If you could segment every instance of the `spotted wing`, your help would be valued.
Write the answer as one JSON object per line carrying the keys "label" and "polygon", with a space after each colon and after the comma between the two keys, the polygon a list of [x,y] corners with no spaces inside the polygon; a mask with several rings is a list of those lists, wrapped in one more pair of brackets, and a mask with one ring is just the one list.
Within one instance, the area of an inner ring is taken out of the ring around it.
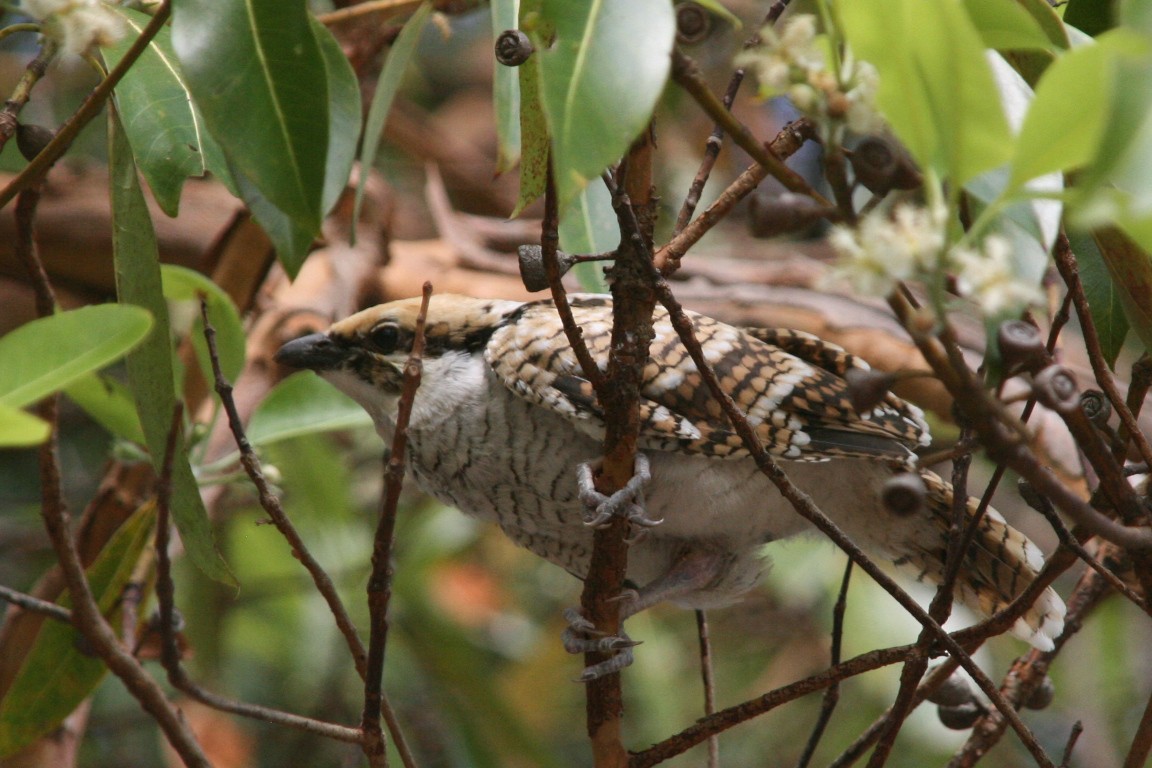
{"label": "spotted wing", "polygon": [[[857,414],[847,396],[847,385],[831,365],[825,368],[814,353],[811,361],[712,318],[689,313],[706,360],[716,372],[722,387],[748,418],[769,454],[796,460],[821,460],[840,455],[906,460],[928,432],[917,410],[909,405],[884,402],[867,414]],[[640,401],[641,447],[648,450],[677,450],[717,457],[740,457],[748,455],[675,331],[667,312],[659,308],[654,316],[654,335],[649,362],[644,371]],[[527,304],[511,321],[494,333],[486,351],[487,360],[503,384],[522,398],[562,415],[595,437],[603,436],[603,412],[570,347],[551,301]],[[573,314],[581,328],[586,345],[602,371],[606,368],[611,334],[611,302],[604,296],[576,296],[571,299]],[[814,337],[803,338],[814,351],[821,343]],[[825,345],[821,354],[836,357],[832,345]]]}

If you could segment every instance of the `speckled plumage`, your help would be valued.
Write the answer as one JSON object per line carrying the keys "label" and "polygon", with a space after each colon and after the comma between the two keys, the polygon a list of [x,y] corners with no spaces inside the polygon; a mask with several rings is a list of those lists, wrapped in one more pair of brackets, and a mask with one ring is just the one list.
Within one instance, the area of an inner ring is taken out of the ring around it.
{"label": "speckled plumage", "polygon": [[[592,538],[577,491],[576,466],[599,455],[604,431],[603,414],[569,344],[551,301],[517,302],[436,295],[429,309],[424,373],[409,427],[408,467],[421,489],[469,514],[495,521],[514,541],[581,577],[587,570]],[[848,397],[844,372],[867,364],[835,346],[794,330],[739,329],[705,316],[690,314],[706,358],[769,452],[781,459],[792,480],[862,547],[888,558],[921,580],[937,580],[942,572],[950,519],[952,488],[933,473],[920,471],[929,493],[924,511],[910,516],[895,515],[880,503],[879,492],[892,473],[915,466],[915,449],[929,443],[928,429],[919,410],[890,394],[868,413],[858,415]],[[628,578],[657,598],[701,608],[731,603],[753,586],[762,568],[762,544],[804,531],[807,525],[756,467],[713,399],[662,309],[654,317],[655,337],[642,385],[640,447],[651,460],[652,480],[646,492],[648,517],[664,519],[630,549]],[[327,334],[289,342],[278,356],[286,364],[312,368],[367,408],[383,437],[391,437],[403,364],[409,352],[419,300],[413,298],[371,308],[333,325]],[[958,579],[957,596],[984,615],[1001,608],[1033,580],[1042,556],[1032,543],[991,511],[984,519]],[[572,296],[571,306],[591,354],[603,371],[607,365],[612,302],[605,296]],[[1042,649],[1062,630],[1064,606],[1049,590],[1018,623],[1015,632]],[[661,580],[687,560],[705,564],[688,583]]]}

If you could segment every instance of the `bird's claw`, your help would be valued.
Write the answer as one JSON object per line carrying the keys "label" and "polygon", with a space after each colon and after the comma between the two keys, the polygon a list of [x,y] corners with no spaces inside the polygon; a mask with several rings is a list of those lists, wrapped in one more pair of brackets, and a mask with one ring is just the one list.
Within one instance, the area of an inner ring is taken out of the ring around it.
{"label": "bird's claw", "polygon": [[[562,643],[567,653],[576,654],[594,652],[614,655],[605,660],[586,667],[577,678],[577,682],[587,682],[621,670],[633,663],[634,656],[631,649],[641,643],[633,640],[622,631],[617,635],[609,635],[599,630],[576,608],[569,608],[564,613],[568,626],[562,634]],[[614,600],[629,599],[629,595],[623,593]]]}
{"label": "bird's claw", "polygon": [[638,529],[627,543],[635,543],[644,537],[646,529],[660,524],[664,520],[647,517],[644,505],[644,488],[651,478],[650,465],[646,455],[637,452],[635,459],[634,473],[623,488],[608,496],[597,491],[594,484],[594,472],[600,462],[585,462],[578,466],[579,497],[590,511],[584,521],[588,527],[599,528],[607,526],[614,517],[622,517]]}

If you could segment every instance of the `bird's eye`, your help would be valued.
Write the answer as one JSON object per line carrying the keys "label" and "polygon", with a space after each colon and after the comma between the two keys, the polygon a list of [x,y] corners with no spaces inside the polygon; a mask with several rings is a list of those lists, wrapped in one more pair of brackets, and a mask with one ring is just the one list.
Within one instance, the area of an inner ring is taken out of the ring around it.
{"label": "bird's eye", "polygon": [[394,353],[397,348],[399,340],[399,330],[396,325],[389,323],[378,326],[368,333],[367,340],[373,349],[382,354],[388,355]]}

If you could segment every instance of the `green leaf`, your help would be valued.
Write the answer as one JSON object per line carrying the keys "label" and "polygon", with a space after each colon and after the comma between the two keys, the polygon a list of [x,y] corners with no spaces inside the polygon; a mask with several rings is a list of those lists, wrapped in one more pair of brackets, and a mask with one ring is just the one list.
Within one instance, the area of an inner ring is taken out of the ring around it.
{"label": "green leaf", "polygon": [[415,51],[416,45],[431,14],[432,6],[430,2],[424,2],[408,20],[390,49],[382,71],[378,79],[362,137],[360,157],[360,166],[364,169],[356,193],[353,220],[358,220],[363,200],[364,191],[368,176],[367,171],[373,167],[387,117],[405,71]]}
{"label": "green leaf", "polygon": [[696,4],[704,8],[714,15],[720,18],[732,27],[734,31],[740,31],[743,27],[742,21],[718,0],[696,0]]}
{"label": "green leaf", "polygon": [[1132,330],[1136,333],[1146,350],[1152,350],[1152,260],[1147,247],[1142,247],[1116,228],[1102,228],[1093,233],[1095,242],[1111,277]]}
{"label": "green leaf", "polygon": [[[619,245],[620,237],[615,214],[611,204],[611,197],[604,184],[590,184],[581,194],[572,205],[561,217],[559,232],[560,248],[569,253],[591,254],[612,251]],[[584,290],[597,293],[608,293],[608,288],[603,273],[604,262],[584,262],[574,266],[572,270]]]}
{"label": "green leaf", "polygon": [[221,145],[234,170],[246,177],[275,207],[313,233],[319,231],[329,139],[328,90],[325,63],[304,0],[174,0],[172,41],[187,83],[213,135]]}
{"label": "green leaf", "polygon": [[999,50],[1042,49],[1049,49],[1053,42],[1032,15],[1024,7],[1013,0],[963,0],[963,5],[986,47]]}
{"label": "green leaf", "polygon": [[29,405],[122,357],[144,339],[153,324],[148,312],[138,308],[109,304],[84,307],[30,322],[0,338],[0,394],[0,403],[14,408]]}
{"label": "green leaf", "polygon": [[[493,103],[496,119],[498,154],[495,173],[502,174],[514,168],[519,160],[521,151],[520,100],[519,72],[524,67],[510,67],[502,65],[493,56]],[[491,0],[491,19],[494,40],[504,31],[518,28],[519,0]]]}
{"label": "green leaf", "polygon": [[[83,652],[79,645],[80,635],[71,624],[45,619],[8,692],[0,703],[0,758],[7,757],[53,729],[90,695],[107,671],[103,661]],[[148,504],[135,511],[115,532],[86,572],[89,583],[102,613],[114,627],[120,625],[121,597],[142,553],[150,542],[155,512],[154,506]],[[65,597],[57,602],[67,607],[71,602]]]}
{"label": "green leaf", "polygon": [[1015,189],[1030,179],[1052,172],[1072,170],[1086,164],[1095,156],[1105,130],[1113,87],[1111,56],[1105,47],[1097,45],[1078,48],[1063,55],[1050,66],[1038,83],[1034,98],[1026,114],[1017,143],[1017,154],[1012,165],[1010,188]]}
{"label": "green leaf", "polygon": [[555,39],[552,44],[531,30],[537,50],[526,65],[539,67],[542,99],[552,141],[553,159],[559,211],[568,208],[589,181],[622,157],[648,124],[668,77],[675,34],[674,10],[668,0],[597,0],[593,2],[571,2],[567,0],[543,0],[540,11],[543,22],[554,27]]}
{"label": "green leaf", "polygon": [[247,436],[252,445],[266,445],[289,438],[307,434],[372,425],[371,417],[358,405],[312,372],[302,372],[291,376],[275,387],[253,413],[247,431]]}
{"label": "green leaf", "polygon": [[[145,438],[154,465],[158,472],[163,462],[171,420],[177,402],[168,311],[163,295],[155,234],[139,183],[130,148],[114,109],[108,109],[109,161],[115,271],[118,297],[123,304],[140,306],[151,313],[154,323],[152,332],[127,359],[128,378]],[[210,524],[182,442],[177,441],[172,474],[172,514],[191,561],[208,576],[224,583],[233,584],[234,580],[215,548]]]}
{"label": "green leaf", "polygon": [[194,346],[206,381],[213,381],[214,377],[205,339],[200,307],[201,295],[206,299],[210,321],[217,333],[216,342],[222,373],[230,382],[234,382],[240,374],[244,366],[246,341],[242,323],[237,309],[228,295],[205,275],[177,265],[161,265],[163,296],[170,301],[188,302],[194,305],[190,309],[194,320],[187,332]]}
{"label": "green leaf", "polygon": [[519,127],[521,140],[520,189],[517,203],[511,215],[514,219],[529,205],[544,194],[546,187],[550,148],[548,128],[540,93],[540,78],[538,69],[530,61],[518,68],[518,78],[520,98],[519,117]]}
{"label": "green leaf", "polygon": [[113,378],[96,374],[89,374],[65,388],[65,393],[95,421],[110,433],[122,439],[142,445],[146,443],[133,397],[128,388]]}
{"label": "green leaf", "polygon": [[[1105,57],[1109,79],[1101,88],[1108,88],[1112,98],[1105,119],[1103,136],[1097,144],[1096,154],[1077,179],[1078,193],[1074,221],[1081,228],[1090,228],[1118,223],[1135,234],[1152,223],[1152,177],[1146,172],[1152,163],[1152,88],[1146,87],[1152,80],[1152,39],[1126,28],[1117,28],[1099,36],[1097,46]],[[1152,245],[1141,236],[1140,241],[1148,247]]]}
{"label": "green leaf", "polygon": [[362,113],[359,82],[351,65],[340,46],[327,27],[310,17],[313,31],[318,43],[324,64],[328,95],[329,140],[325,168],[325,177],[321,205],[322,213],[326,215],[335,205],[346,187],[356,155],[357,141],[360,132]]}
{"label": "green leaf", "polygon": [[[222,150],[207,132],[203,119],[193,102],[179,69],[172,46],[170,28],[163,27],[116,87],[115,94],[127,135],[140,168],[162,210],[171,217],[177,216],[183,183],[188,176],[202,176],[210,170],[220,175],[226,172]],[[138,36],[152,18],[141,12],[128,9],[112,8]],[[106,47],[105,54],[109,66],[115,66],[135,41],[130,37]]]}
{"label": "green leaf", "polygon": [[931,168],[958,185],[1009,160],[1013,143],[1000,101],[989,96],[998,92],[980,35],[960,4],[951,0],[927,3],[916,0],[841,0],[836,7],[853,53],[875,65],[881,77],[876,101],[893,129],[922,167]]}
{"label": "green leaf", "polygon": [[20,409],[0,403],[0,448],[24,447],[37,445],[44,442],[49,436],[50,426],[47,422]]}
{"label": "green leaf", "polygon": [[1115,23],[1114,13],[1116,4],[1109,2],[1100,2],[1100,0],[1069,0],[1063,14],[1064,22],[1092,36],[1096,36],[1107,31],[1113,27]]}
{"label": "green leaf", "polygon": [[1092,235],[1079,233],[1069,233],[1069,241],[1077,261],[1079,273],[1103,353],[1108,365],[1113,368],[1131,326],[1123,309],[1121,295],[1114,284],[1098,244]]}

